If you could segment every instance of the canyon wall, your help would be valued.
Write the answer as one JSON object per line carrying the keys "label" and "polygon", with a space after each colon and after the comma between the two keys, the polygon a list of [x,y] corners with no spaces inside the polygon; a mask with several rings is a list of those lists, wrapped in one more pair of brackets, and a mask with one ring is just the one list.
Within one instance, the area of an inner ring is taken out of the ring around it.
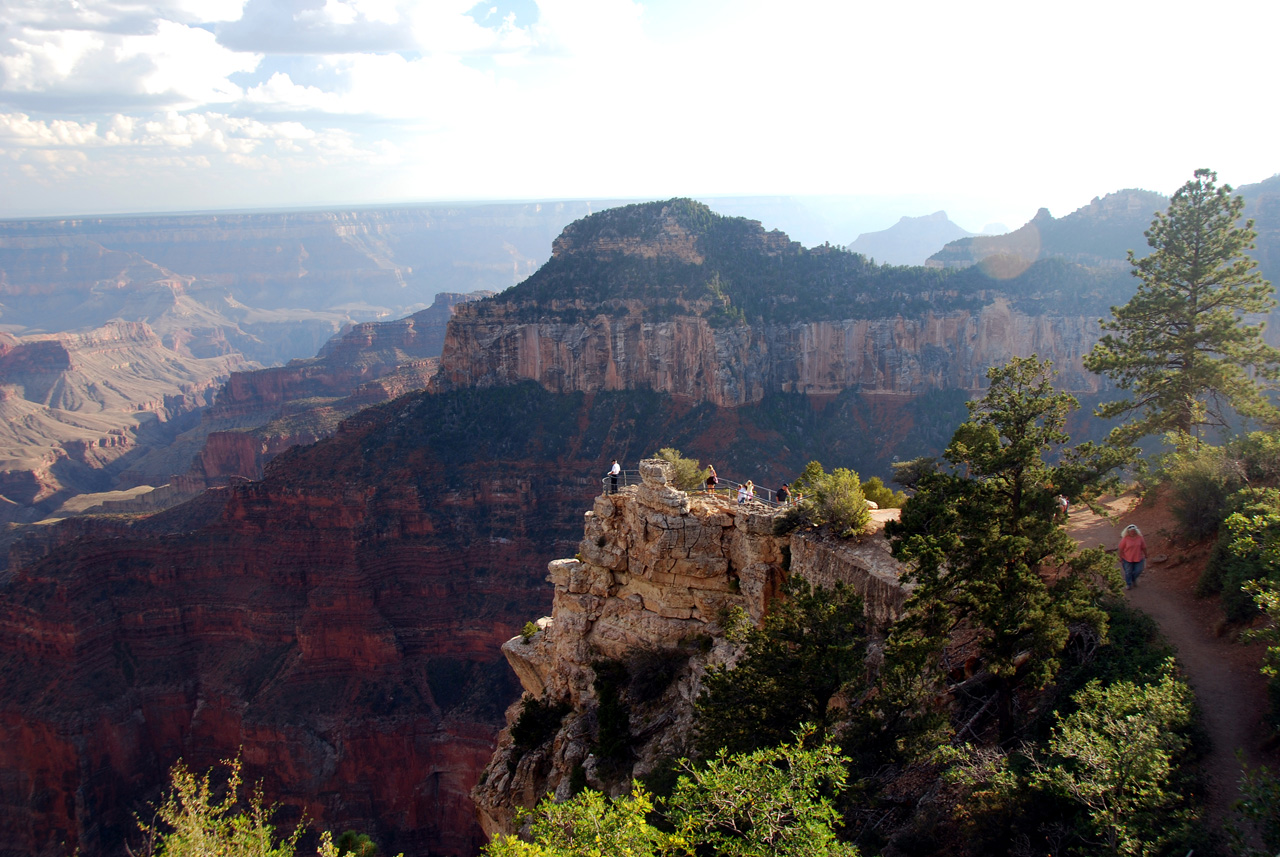
{"label": "canyon wall", "polygon": [[39,519],[70,495],[108,488],[115,472],[142,449],[175,434],[183,418],[211,402],[218,386],[245,361],[236,353],[200,358],[174,352],[146,323],[118,321],[90,331],[0,338],[0,521],[17,522]]}
{"label": "canyon wall", "polygon": [[585,322],[523,321],[524,307],[488,302],[460,308],[449,328],[442,357],[441,381],[456,387],[502,385],[533,379],[553,392],[612,390],[645,387],[730,408],[756,402],[772,391],[829,396],[848,389],[869,393],[915,394],[940,389],[980,390],[984,387],[987,367],[1006,363],[1010,357],[1037,354],[1054,362],[1062,388],[1075,392],[1097,392],[1101,379],[1083,369],[1082,358],[1101,334],[1095,317],[1061,315],[1027,315],[1000,299],[980,310],[931,313],[920,316],[713,327],[706,318],[686,315],[663,321],[646,321],[642,307],[621,316],[601,312]]}
{"label": "canyon wall", "polygon": [[[879,528],[896,510],[878,513],[877,530],[859,540],[838,540],[814,530],[775,536],[774,521],[781,509],[755,500],[742,506],[723,494],[684,493],[671,486],[671,466],[655,458],[640,462],[641,484],[598,496],[587,516],[577,558],[551,561],[548,578],[554,587],[552,613],[501,647],[526,693],[508,712],[509,727],[499,736],[497,749],[473,794],[486,834],[514,833],[516,810],[531,807],[549,792],[566,798],[578,782],[611,793],[687,751],[693,728],[693,708],[708,666],[732,662],[741,653],[724,628],[736,607],[758,625],[789,575],[798,575],[816,586],[850,585],[863,597],[868,617],[881,631],[901,614],[910,586],[899,581],[899,569]],[[626,731],[632,738],[632,757],[621,771],[593,753],[604,719],[597,679],[610,662],[634,667],[641,661],[666,661],[670,672],[665,685],[646,696],[628,688]],[[515,738],[512,728],[530,707],[560,711],[560,722],[542,736]]]}

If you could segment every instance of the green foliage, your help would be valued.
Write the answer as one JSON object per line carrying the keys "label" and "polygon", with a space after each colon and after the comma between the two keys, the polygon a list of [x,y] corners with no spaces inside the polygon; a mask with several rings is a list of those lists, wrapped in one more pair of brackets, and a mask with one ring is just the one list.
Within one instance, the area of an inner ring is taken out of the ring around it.
{"label": "green foliage", "polygon": [[[1051,388],[1049,364],[1032,357],[989,370],[990,388],[982,400],[971,403],[971,419],[957,430],[943,457],[948,467],[922,473],[899,521],[886,525],[894,556],[908,565],[910,578],[918,584],[909,602],[907,616],[892,628],[885,660],[892,672],[894,658],[905,659],[911,672],[928,667],[929,651],[940,651],[954,630],[962,624],[978,634],[982,665],[996,677],[1000,699],[997,712],[1003,735],[1011,734],[1013,690],[1022,681],[1041,687],[1056,674],[1072,622],[1104,632],[1106,617],[1097,605],[1096,583],[1116,586],[1115,565],[1101,549],[1080,551],[1054,517],[1054,496],[1059,492],[1086,501],[1110,484],[1106,475],[1124,461],[1126,452],[1084,445],[1070,450],[1063,425],[1076,400]],[[1053,576],[1043,575],[1041,568],[1055,569]]]}
{"label": "green foliage", "polygon": [[693,491],[701,488],[709,474],[709,469],[701,468],[698,460],[684,457],[678,449],[667,447],[659,450],[655,457],[665,460],[673,466],[674,472],[673,485],[680,490],[687,491]]}
{"label": "green foliage", "polygon": [[527,621],[523,627],[520,633],[523,643],[528,644],[534,635],[536,635],[540,630],[536,624],[532,621]]}
{"label": "green foliage", "polygon": [[500,835],[485,846],[481,853],[487,857],[615,857],[622,854],[631,857],[658,857],[662,855],[693,855],[680,836],[664,832],[649,823],[648,817],[654,808],[652,797],[636,782],[629,794],[611,800],[599,792],[588,789],[561,803],[556,803],[549,794],[533,811],[523,811],[518,820],[520,824],[530,823],[529,842],[510,835]]}
{"label": "green foliage", "polygon": [[1241,484],[1236,473],[1232,469],[1222,447],[1196,446],[1162,457],[1160,474],[1169,491],[1170,508],[1182,527],[1182,532],[1189,540],[1198,541],[1212,536],[1227,513],[1230,496]]}
{"label": "green foliage", "polygon": [[1201,581],[1202,589],[1221,589],[1223,610],[1229,621],[1245,621],[1258,614],[1253,597],[1245,590],[1248,583],[1262,581],[1280,582],[1280,488],[1246,488],[1231,496],[1231,506],[1234,511],[1222,522],[1217,542]]}
{"label": "green foliage", "polygon": [[901,508],[907,500],[906,494],[900,490],[896,492],[888,488],[880,477],[874,476],[862,483],[861,488],[866,500],[876,503],[880,509],[892,508]]}
{"label": "green foliage", "polygon": [[838,585],[834,590],[814,589],[797,576],[787,583],[787,598],[775,603],[761,626],[745,631],[745,651],[734,668],[713,667],[704,679],[703,693],[696,704],[698,747],[705,756],[723,749],[731,753],[751,751],[784,742],[806,721],[826,730],[842,715],[830,705],[838,693],[853,701],[860,695],[866,683],[866,631],[862,600],[851,589]]}
{"label": "green foliage", "polygon": [[378,846],[369,835],[352,830],[347,830],[340,834],[335,841],[334,845],[338,853],[355,857],[378,857],[379,851]]}
{"label": "green foliage", "polygon": [[1188,746],[1185,731],[1191,720],[1190,689],[1174,675],[1171,661],[1159,683],[1140,685],[1121,680],[1105,686],[1093,681],[1073,697],[1078,710],[1058,720],[1044,756],[1037,758],[1031,778],[1032,786],[1067,799],[1085,810],[1079,821],[1081,838],[1098,849],[1095,853],[1130,855],[1160,854],[1166,844],[1192,820],[1182,805],[1182,798],[1172,786],[1179,758]]}
{"label": "green foliage", "polygon": [[949,766],[943,778],[960,792],[954,799],[954,816],[966,841],[979,853],[1044,853],[1100,856],[1182,854],[1198,840],[1196,790],[1189,780],[1194,761],[1189,752],[1192,729],[1191,690],[1175,675],[1170,657],[1154,681],[1090,681],[1072,696],[1070,713],[1055,712],[1052,730],[1040,744],[1024,743],[1013,753],[968,745],[942,749],[937,758]]}
{"label": "green foliage", "polygon": [[1247,641],[1262,641],[1268,646],[1261,672],[1269,678],[1268,687],[1271,705],[1270,719],[1273,726],[1280,726],[1280,584],[1272,580],[1259,580],[1246,583],[1243,588],[1254,599],[1257,609],[1265,615],[1267,620],[1264,626],[1246,631],[1243,638]]}
{"label": "green foliage", "polygon": [[841,821],[832,801],[846,789],[845,760],[830,743],[806,750],[803,746],[808,730],[796,735],[795,742],[732,756],[723,750],[702,767],[686,763],[671,800],[670,820],[685,840],[708,848],[711,854],[735,857],[857,857],[858,849],[838,841],[834,831]]}
{"label": "green foliage", "polygon": [[774,529],[783,531],[805,524],[830,526],[834,534],[846,538],[861,535],[869,526],[871,518],[858,474],[846,468],[837,468],[828,475],[818,461],[811,461],[792,483],[793,496],[797,498],[792,509],[788,511],[776,525]]}
{"label": "green foliage", "polygon": [[593,790],[586,790],[559,804],[549,795],[532,811],[522,811],[517,822],[529,825],[528,842],[513,836],[498,836],[480,852],[487,857],[668,857],[701,855],[731,857],[857,857],[858,850],[837,840],[834,831],[839,819],[829,795],[838,796],[846,785],[841,756],[829,745],[804,750],[801,735],[792,743],[742,756],[721,755],[700,768],[681,760],[682,773],[666,810],[669,832],[649,821],[656,808],[654,798],[638,783],[633,783],[630,793],[612,800]]}
{"label": "green foliage", "polygon": [[1263,393],[1280,375],[1280,352],[1263,342],[1262,325],[1245,319],[1245,315],[1266,314],[1275,304],[1272,286],[1263,280],[1246,251],[1254,247],[1253,221],[1237,226],[1245,203],[1226,185],[1218,188],[1214,172],[1202,169],[1175,194],[1166,213],[1158,213],[1146,235],[1153,252],[1140,260],[1128,254],[1140,286],[1126,306],[1112,308],[1113,319],[1101,322],[1106,333],[1085,359],[1086,368],[1110,378],[1120,389],[1132,391],[1131,397],[1101,406],[1096,413],[1103,418],[1132,418],[1112,431],[1114,440],[1124,446],[1143,436],[1174,433],[1180,450],[1198,444],[1206,428],[1227,428],[1230,409],[1273,425],[1280,424],[1280,414]]}
{"label": "green foliage", "polygon": [[1238,822],[1228,822],[1227,829],[1233,853],[1241,857],[1270,857],[1280,852],[1280,779],[1266,767],[1250,768],[1241,759],[1243,773],[1240,784],[1241,798],[1232,806],[1238,817],[1256,832],[1264,847],[1260,850],[1250,844],[1249,838]]}
{"label": "green foliage", "polygon": [[155,820],[150,825],[140,824],[146,838],[146,853],[169,857],[293,857],[303,828],[301,823],[288,835],[280,837],[271,821],[276,808],[264,804],[260,786],[251,791],[246,808],[240,806],[241,762],[237,759],[224,761],[230,775],[221,798],[217,798],[208,771],[202,777],[188,770],[180,760],[170,771],[171,789],[164,801],[155,811]]}
{"label": "green foliage", "polygon": [[557,732],[565,715],[572,709],[567,702],[548,699],[543,700],[527,695],[523,702],[520,713],[511,728],[511,737],[515,748],[521,751],[529,751],[542,746]]}

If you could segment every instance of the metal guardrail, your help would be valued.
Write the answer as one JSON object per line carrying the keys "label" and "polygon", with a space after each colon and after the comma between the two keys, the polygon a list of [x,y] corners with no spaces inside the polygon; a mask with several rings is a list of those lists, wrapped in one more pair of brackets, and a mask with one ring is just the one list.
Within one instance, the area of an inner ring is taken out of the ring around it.
{"label": "metal guardrail", "polygon": [[[602,493],[614,493],[628,486],[642,484],[642,479],[639,470],[622,470],[616,479],[616,486],[612,475],[606,475],[601,479]],[[776,492],[770,489],[754,486],[754,494],[747,502],[758,501],[770,507],[781,508],[784,504],[776,500]],[[719,477],[714,492],[736,502],[741,483]],[[695,494],[700,492],[696,489],[688,493]],[[701,490],[705,493],[705,486]]]}

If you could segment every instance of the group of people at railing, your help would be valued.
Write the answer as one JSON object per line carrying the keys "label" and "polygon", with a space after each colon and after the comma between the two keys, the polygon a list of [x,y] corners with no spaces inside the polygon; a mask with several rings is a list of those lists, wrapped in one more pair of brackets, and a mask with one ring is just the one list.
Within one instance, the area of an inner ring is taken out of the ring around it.
{"label": "group of people at railing", "polygon": [[[713,465],[708,465],[707,474],[702,487],[703,493],[712,494],[720,493],[732,496],[736,494],[737,504],[744,505],[753,501],[759,501],[771,506],[786,506],[802,498],[794,494],[785,482],[775,491],[757,486],[750,479],[743,483],[722,479],[718,476]],[[622,469],[616,458],[612,463],[611,468],[602,481],[606,486],[609,493],[617,493],[620,486],[637,484],[641,481],[639,471]]]}

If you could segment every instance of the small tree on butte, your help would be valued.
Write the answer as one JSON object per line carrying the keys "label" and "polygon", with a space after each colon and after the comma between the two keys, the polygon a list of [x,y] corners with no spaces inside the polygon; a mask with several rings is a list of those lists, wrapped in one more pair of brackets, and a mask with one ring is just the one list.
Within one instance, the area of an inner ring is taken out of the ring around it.
{"label": "small tree on butte", "polygon": [[[1041,686],[1055,675],[1072,623],[1081,622],[1103,631],[1106,617],[1095,603],[1094,580],[1116,585],[1114,566],[1101,548],[1080,552],[1054,517],[1054,496],[1060,492],[1086,501],[1100,491],[1105,477],[1123,458],[1125,452],[1086,445],[1069,450],[1063,428],[1067,414],[1078,405],[1072,396],[1054,391],[1049,381],[1050,364],[1031,357],[989,370],[990,388],[982,400],[969,403],[971,418],[955,432],[941,464],[919,475],[915,494],[903,509],[901,520],[886,525],[894,556],[908,564],[910,578],[919,585],[907,605],[907,615],[891,631],[885,666],[892,672],[894,657],[918,658],[922,652],[941,652],[956,629],[964,625],[976,634],[983,666],[996,678],[998,720],[1004,737],[1012,735],[1013,695],[1020,682]],[[1057,457],[1058,464],[1049,464],[1045,456]]]}
{"label": "small tree on butte", "polygon": [[1216,186],[1216,173],[1203,168],[1173,196],[1167,213],[1158,213],[1146,235],[1153,252],[1139,261],[1130,250],[1129,260],[1140,283],[1134,297],[1124,307],[1112,307],[1113,319],[1101,321],[1106,333],[1085,359],[1086,368],[1110,378],[1118,387],[1131,392],[1131,397],[1100,406],[1096,415],[1106,418],[1132,418],[1112,431],[1114,440],[1125,445],[1143,436],[1173,433],[1180,448],[1197,445],[1204,428],[1225,426],[1231,410],[1271,425],[1280,425],[1280,412],[1267,401],[1263,391],[1280,376],[1280,352],[1264,343],[1261,324],[1246,324],[1244,315],[1265,313],[1275,306],[1272,286],[1259,275],[1256,263],[1245,254],[1256,237],[1251,219],[1242,227],[1237,225],[1244,203],[1228,185]]}

